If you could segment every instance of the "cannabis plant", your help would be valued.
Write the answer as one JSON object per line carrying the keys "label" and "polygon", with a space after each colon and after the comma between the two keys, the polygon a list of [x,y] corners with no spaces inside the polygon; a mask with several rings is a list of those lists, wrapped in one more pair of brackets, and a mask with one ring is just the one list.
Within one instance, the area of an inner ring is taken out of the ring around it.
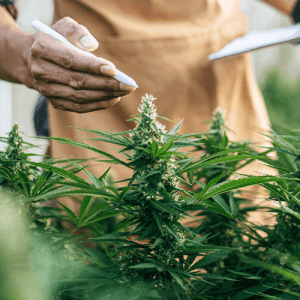
{"label": "cannabis plant", "polygon": [[[122,184],[109,181],[109,169],[103,171],[103,175],[98,178],[86,169],[86,160],[51,159],[36,163],[24,158],[29,156],[21,152],[14,158],[2,158],[0,170],[3,182],[14,188],[20,197],[19,201],[31,206],[55,199],[61,204],[64,215],[58,215],[60,209],[49,208],[43,218],[68,222],[72,227],[72,232],[54,226],[40,226],[41,214],[39,210],[27,209],[28,220],[39,225],[41,236],[48,236],[53,254],[64,250],[66,261],[72,262],[65,276],[58,276],[51,298],[56,300],[79,299],[125,299],[256,299],[260,296],[275,299],[290,299],[286,295],[295,296],[299,285],[297,242],[290,237],[289,229],[293,228],[293,235],[297,237],[298,174],[293,162],[289,160],[284,164],[268,157],[267,152],[278,150],[299,157],[298,150],[283,142],[275,135],[270,137],[280,144],[260,153],[254,151],[249,142],[232,143],[228,140],[223,112],[218,109],[213,119],[208,133],[178,134],[182,121],[168,131],[160,122],[151,95],[146,95],[142,100],[138,114],[130,119],[136,123],[135,129],[124,132],[113,133],[101,130],[87,130],[97,135],[96,140],[121,146],[122,160],[86,143],[55,137],[49,139],[90,150],[107,158],[97,161],[126,166],[133,171],[133,177],[122,180]],[[240,209],[240,204],[247,201],[239,192],[240,188],[260,184],[270,191],[270,201],[284,200],[292,205],[272,210],[278,213],[278,227],[258,226],[246,221],[246,211],[260,209],[256,207]],[[255,160],[282,171],[280,176],[236,176],[239,169]],[[81,199],[79,214],[75,213],[59,201],[60,196]],[[190,227],[183,221],[192,211],[196,226]],[[108,223],[103,221],[115,216],[117,223],[114,229],[107,228]],[[86,230],[85,239],[80,239],[72,234],[81,229]],[[269,234],[264,239],[256,232],[257,228]],[[85,172],[89,179],[85,180],[76,175],[80,171]],[[196,156],[184,151],[185,147],[194,149]],[[276,245],[274,232],[283,236]],[[35,170],[36,177],[28,173],[29,168]],[[67,163],[62,167],[56,167],[60,163]],[[250,238],[247,243],[243,236]],[[292,245],[285,245],[287,241]]]}
{"label": "cannabis plant", "polygon": [[[252,235],[246,232],[242,232],[242,228],[249,228],[244,224],[246,211],[239,210],[237,203],[240,199],[236,198],[231,191],[254,184],[285,181],[285,177],[265,176],[246,176],[233,180],[228,177],[244,165],[257,158],[273,167],[277,163],[262,154],[258,154],[245,143],[230,143],[227,138],[221,112],[217,111],[210,134],[199,134],[177,135],[181,122],[167,133],[165,126],[159,123],[152,96],[146,95],[142,100],[138,115],[132,116],[137,125],[132,131],[113,133],[100,130],[86,130],[101,136],[93,140],[103,141],[122,146],[123,160],[87,144],[63,138],[50,138],[57,141],[92,150],[109,158],[101,161],[124,165],[134,171],[132,178],[124,179],[128,186],[122,187],[107,184],[105,179],[108,169],[99,179],[83,168],[90,180],[86,182],[75,175],[64,175],[71,180],[65,183],[71,189],[54,191],[42,196],[47,198],[79,195],[83,197],[78,217],[67,206],[61,205],[79,229],[85,227],[91,231],[90,238],[95,244],[104,242],[111,243],[113,247],[106,248],[106,252],[87,248],[81,243],[80,247],[85,252],[80,252],[90,263],[81,277],[82,283],[78,278],[78,287],[72,287],[78,297],[78,290],[85,290],[84,295],[98,299],[124,298],[133,299],[154,297],[164,299],[191,299],[197,297],[219,294],[221,298],[245,289],[245,284],[249,286],[248,273],[242,272],[248,262],[234,264],[235,260],[242,261],[239,255],[244,245],[246,253],[251,247],[242,242],[242,233],[257,241],[261,239],[252,228]],[[205,218],[223,218],[221,224],[226,225],[222,239],[213,239],[216,235],[212,228],[212,222],[201,223],[197,228],[188,228],[182,224],[181,220],[195,210],[210,212]],[[104,234],[95,227],[98,221],[110,216],[122,214],[123,218],[118,224],[114,233]],[[193,147],[206,153],[191,159],[187,153],[178,151],[184,147]],[[233,286],[238,273],[244,280],[242,286]],[[231,270],[225,271],[223,258],[227,258],[230,253],[234,253],[226,264]],[[220,282],[223,287],[216,290],[214,286]],[[250,267],[251,271],[256,273],[257,269]],[[97,198],[98,204],[93,206]],[[184,183],[189,189],[183,188]],[[215,243],[208,242],[211,238]],[[90,279],[90,284],[85,284]]]}

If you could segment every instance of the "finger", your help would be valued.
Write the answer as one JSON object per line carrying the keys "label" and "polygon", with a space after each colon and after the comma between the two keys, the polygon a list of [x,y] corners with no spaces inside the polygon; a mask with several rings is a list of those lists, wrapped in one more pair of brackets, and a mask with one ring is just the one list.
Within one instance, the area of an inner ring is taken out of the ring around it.
{"label": "finger", "polygon": [[106,109],[113,105],[117,104],[121,99],[121,97],[100,102],[97,102],[85,104],[80,104],[69,101],[67,101],[64,99],[52,97],[47,97],[51,104],[54,108],[66,111],[74,112],[79,113],[86,113],[101,110]]}
{"label": "finger", "polygon": [[43,81],[47,83],[57,83],[70,86],[75,89],[86,90],[95,90],[118,91],[124,91],[131,92],[137,89],[135,88],[121,83],[114,78],[101,75],[96,75],[74,71],[68,70],[44,60],[38,59],[33,63],[31,68],[31,72],[34,78],[39,81]]}
{"label": "finger", "polygon": [[116,71],[114,64],[107,60],[96,56],[91,56],[86,53],[80,52],[65,45],[51,36],[41,32],[37,32],[35,35],[35,41],[32,46],[31,51],[32,60],[33,62],[38,59],[43,59],[67,69],[79,71],[86,73],[99,74],[103,74],[109,76],[114,76]]}
{"label": "finger", "polygon": [[105,91],[83,90],[76,90],[68,86],[54,83],[52,84],[48,84],[44,82],[40,82],[42,83],[38,83],[39,92],[46,97],[51,97],[60,98],[79,104],[84,104],[96,102],[101,102],[115,98],[126,96],[129,92],[119,91]]}
{"label": "finger", "polygon": [[97,49],[99,45],[99,44],[95,38],[94,38],[86,27],[80,24],[71,18],[69,17],[64,17],[58,21],[53,25],[50,27],[53,29],[64,36],[74,45],[84,50],[89,51],[93,51]]}

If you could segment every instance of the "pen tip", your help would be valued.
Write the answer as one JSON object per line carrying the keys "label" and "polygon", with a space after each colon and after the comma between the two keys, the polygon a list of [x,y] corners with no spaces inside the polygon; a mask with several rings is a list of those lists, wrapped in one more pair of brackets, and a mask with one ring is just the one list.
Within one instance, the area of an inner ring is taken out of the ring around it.
{"label": "pen tip", "polygon": [[132,86],[136,88],[138,88],[138,87],[135,81],[130,77],[124,73],[118,70],[116,70],[116,72],[115,76],[112,76],[116,79],[121,82],[130,86]]}

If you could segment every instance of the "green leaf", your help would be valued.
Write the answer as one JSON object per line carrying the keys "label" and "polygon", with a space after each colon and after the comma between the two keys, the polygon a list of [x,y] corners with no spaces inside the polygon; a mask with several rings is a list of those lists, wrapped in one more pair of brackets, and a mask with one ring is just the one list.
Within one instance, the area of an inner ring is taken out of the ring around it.
{"label": "green leaf", "polygon": [[44,170],[40,176],[39,176],[35,185],[32,191],[32,197],[33,197],[38,194],[38,192],[42,186],[44,186],[46,182],[50,179],[53,174],[53,172],[48,170]]}
{"label": "green leaf", "polygon": [[12,179],[12,175],[10,171],[8,169],[4,168],[1,167],[0,170],[0,175],[7,179],[7,180],[11,181]]}
{"label": "green leaf", "polygon": [[229,162],[238,161],[242,161],[251,157],[250,155],[229,155],[213,159],[209,159],[207,158],[211,158],[212,155],[211,155],[195,163],[190,167],[185,169],[185,173],[187,171],[197,170],[203,167],[203,165],[214,165],[216,164]]}
{"label": "green leaf", "polygon": [[78,221],[76,215],[75,216],[74,212],[64,205],[59,201],[57,199],[57,201],[63,208],[71,218],[72,218],[76,225],[78,224]]}
{"label": "green leaf", "polygon": [[[130,236],[131,232],[113,232],[115,233],[106,234],[102,236],[94,238],[91,239],[96,240],[101,240],[103,241],[108,240],[115,239],[126,236]],[[125,240],[121,239],[123,240],[117,240],[120,242],[124,242]]]}
{"label": "green leaf", "polygon": [[220,175],[211,180],[197,196],[198,199],[201,199],[210,188],[214,185],[224,176],[225,172],[222,172]]}
{"label": "green leaf", "polygon": [[151,211],[154,218],[156,222],[157,226],[161,232],[164,237],[165,235],[163,229],[162,225],[163,226],[161,215],[157,213],[158,212],[154,209],[151,210]]}
{"label": "green leaf", "polygon": [[210,245],[206,246],[204,244],[203,246],[195,247],[187,247],[182,250],[182,255],[189,254],[196,254],[194,253],[200,254],[202,253],[215,251],[225,249],[225,250],[229,249],[234,250],[241,250],[238,248],[232,248],[221,246]]}
{"label": "green leaf", "polygon": [[206,278],[204,277],[209,278],[224,280],[235,281],[240,281],[226,276],[216,275],[215,274],[203,273],[202,272],[197,274],[201,275],[199,276]]}
{"label": "green leaf", "polygon": [[[114,196],[110,193],[96,189],[97,188],[88,188],[80,189],[74,190],[76,189],[70,190],[67,185],[64,187],[57,190],[48,192],[35,197],[34,196],[34,200],[48,199],[52,199],[60,197],[69,196],[76,196],[74,195],[83,196],[96,196],[100,197],[101,196],[107,198],[114,198]],[[67,184],[65,181],[63,185]]]}
{"label": "green leaf", "polygon": [[40,167],[47,170],[62,176],[63,177],[72,180],[76,182],[83,183],[87,183],[83,179],[71,172],[54,166],[50,166],[47,164],[42,163],[28,162],[28,164]]}
{"label": "green leaf", "polygon": [[144,231],[138,238],[137,240],[140,241],[144,240],[146,237],[152,233],[156,232],[155,229],[154,223],[151,223],[151,224],[147,226],[147,227]]}
{"label": "green leaf", "polygon": [[[185,207],[187,210],[194,211],[199,210],[203,210],[215,213],[219,213],[227,217],[232,218],[234,217],[225,211],[218,205],[214,203],[210,202],[201,202],[201,204],[196,204],[188,205]],[[205,201],[209,201],[211,200],[207,200]]]}
{"label": "green leaf", "polygon": [[228,141],[229,141],[227,136],[226,133],[224,133],[221,144],[221,147],[224,148],[228,145]]}
{"label": "green leaf", "polygon": [[216,185],[210,189],[210,190],[205,196],[203,199],[206,199],[219,194],[223,193],[228,192],[235,189],[239,189],[243,187],[269,182],[275,181],[275,182],[279,181],[288,180],[297,180],[294,178],[282,178],[274,176],[250,176],[252,177],[248,177],[235,180],[229,180]]}
{"label": "green leaf", "polygon": [[106,255],[97,250],[85,247],[81,245],[79,246],[84,249],[84,250],[89,256],[91,260],[101,266],[109,267],[114,264],[113,263],[111,259]]}
{"label": "green leaf", "polygon": [[282,210],[288,212],[288,213],[293,215],[300,220],[300,214],[294,211],[288,207],[279,202],[272,200],[271,201],[281,206]]}
{"label": "green leaf", "polygon": [[170,269],[168,269],[168,271],[176,281],[182,288],[182,289],[187,290],[187,288],[183,285],[183,281],[182,280],[178,274],[174,269],[174,271]]}
{"label": "green leaf", "polygon": [[160,157],[160,155],[166,152],[170,149],[171,149],[174,143],[172,139],[171,140],[163,144],[164,145],[160,148],[158,150],[156,154],[156,157]]}
{"label": "green leaf", "polygon": [[287,269],[280,266],[270,264],[263,261],[262,261],[248,257],[244,255],[241,255],[241,258],[245,261],[250,263],[254,265],[268,270],[274,273],[275,273],[279,274],[299,285],[300,281],[300,275],[297,273]]}
{"label": "green leaf", "polygon": [[79,218],[78,222],[79,226],[81,225],[83,217],[86,215],[89,209],[93,204],[95,200],[95,197],[89,196],[84,196],[84,197],[81,203],[79,214]]}
{"label": "green leaf", "polygon": [[165,224],[170,233],[174,236],[178,243],[183,246],[183,244],[178,235],[175,229],[172,224],[168,222],[167,224],[165,221]]}
{"label": "green leaf", "polygon": [[235,217],[237,216],[238,208],[235,202],[233,195],[230,192],[229,196],[229,200],[230,204],[231,214]]}
{"label": "green leaf", "polygon": [[152,263],[140,263],[140,264],[132,266],[129,266],[129,268],[134,269],[148,269],[155,268],[159,270],[159,271],[163,271],[163,267],[159,265]]}
{"label": "green leaf", "polygon": [[[254,296],[250,293],[253,293],[262,292],[270,289],[271,288],[266,286],[267,284],[269,285],[276,286],[280,284],[275,282],[268,282],[264,284],[265,285],[260,284],[250,287],[238,292],[233,296],[232,300],[243,300]],[[251,292],[249,293],[246,292]]]}
{"label": "green leaf", "polygon": [[153,151],[153,155],[155,158],[158,149],[159,147],[159,146],[158,142],[153,139],[151,145],[152,153]]}
{"label": "green leaf", "polygon": [[134,149],[144,151],[146,153],[152,156],[152,153],[150,149],[141,147],[137,147]]}
{"label": "green leaf", "polygon": [[201,268],[204,266],[205,266],[219,260],[227,255],[233,251],[232,249],[227,249],[223,250],[220,250],[213,253],[205,256],[188,269],[189,271]]}
{"label": "green leaf", "polygon": [[[273,289],[286,293],[286,294],[289,294],[297,296],[300,298],[300,294],[298,293],[286,290],[284,290],[276,288],[273,287]],[[272,287],[264,285],[266,287],[272,288]],[[286,295],[287,297],[286,299],[289,299],[288,295]]]}
{"label": "green leaf", "polygon": [[175,135],[179,130],[181,126],[183,121],[185,120],[183,118],[179,123],[174,126],[168,133],[170,135]]}
{"label": "green leaf", "polygon": [[220,205],[227,213],[231,215],[231,211],[229,207],[225,201],[220,195],[215,195],[217,196],[212,196],[212,197],[218,205]]}
{"label": "green leaf", "polygon": [[87,149],[103,155],[112,159],[112,161],[113,161],[118,164],[121,164],[130,168],[131,168],[129,165],[121,160],[110,154],[95,147],[93,147],[87,144],[76,141],[74,141],[71,139],[70,139],[51,137],[46,138],[49,139],[57,141],[61,143],[72,145],[78,147]]}
{"label": "green leaf", "polygon": [[154,248],[159,245],[165,242],[164,241],[162,238],[158,238],[154,241],[153,246]]}
{"label": "green leaf", "polygon": [[173,215],[175,215],[179,217],[183,217],[179,213],[173,210],[166,206],[167,205],[161,204],[163,203],[159,201],[153,202],[155,201],[150,200],[150,202],[152,205],[152,206],[161,211],[169,213]]}
{"label": "green leaf", "polygon": [[18,174],[20,179],[20,182],[23,188],[24,195],[28,198],[31,196],[31,184],[30,180],[25,173],[20,170],[18,170]]}
{"label": "green leaf", "polygon": [[84,170],[84,172],[90,179],[95,186],[96,188],[101,189],[102,187],[102,185],[99,179],[94,175],[88,171],[84,169],[83,172]]}
{"label": "green leaf", "polygon": [[101,182],[104,178],[105,179],[108,173],[111,168],[110,166],[103,174],[104,175],[102,175],[97,179]]}
{"label": "green leaf", "polygon": [[114,211],[100,212],[102,211],[95,212],[97,213],[90,214],[83,218],[82,221],[81,226],[85,226],[89,225],[93,223],[95,223],[103,219],[116,215],[120,214],[120,212],[115,210]]}

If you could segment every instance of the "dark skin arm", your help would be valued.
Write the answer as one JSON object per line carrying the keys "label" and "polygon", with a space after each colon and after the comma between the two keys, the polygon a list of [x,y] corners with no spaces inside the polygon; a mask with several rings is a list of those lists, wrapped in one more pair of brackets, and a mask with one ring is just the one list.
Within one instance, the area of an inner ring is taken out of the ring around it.
{"label": "dark skin arm", "polygon": [[285,14],[289,16],[292,16],[293,11],[296,4],[297,0],[260,0],[272,6],[280,11]]}
{"label": "dark skin arm", "polygon": [[[38,32],[33,35],[21,30],[16,24],[14,20],[5,8],[0,5],[0,79],[16,83],[24,84],[28,87],[38,91],[48,99],[55,108],[72,112],[83,113],[105,109],[117,103],[123,97],[136,89],[125,85],[110,77],[115,74],[116,68],[110,61],[97,57],[93,58],[70,48],[52,37],[44,33]],[[98,44],[96,40],[87,47],[84,47],[80,42],[81,38],[89,35],[89,31],[83,26],[79,24],[71,18],[66,17],[56,22],[51,28],[63,35],[74,45],[86,51],[92,51],[98,48]]]}

